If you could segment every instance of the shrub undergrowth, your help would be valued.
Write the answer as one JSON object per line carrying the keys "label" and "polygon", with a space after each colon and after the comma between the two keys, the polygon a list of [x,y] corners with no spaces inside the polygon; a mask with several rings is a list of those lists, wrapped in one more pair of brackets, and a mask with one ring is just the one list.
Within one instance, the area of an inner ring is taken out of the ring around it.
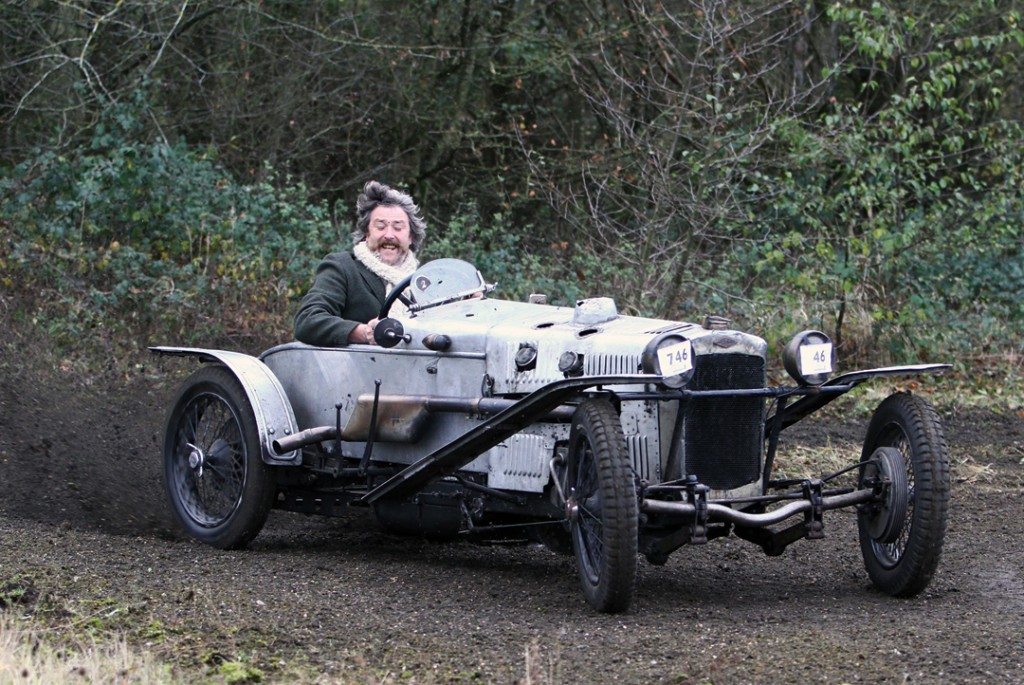
{"label": "shrub undergrowth", "polygon": [[[699,321],[708,313],[731,315],[738,326],[766,337],[776,353],[795,329],[813,327],[840,334],[845,363],[936,361],[954,356],[984,362],[1019,359],[1024,279],[1021,227],[1024,203],[1017,181],[1024,178],[1022,158],[998,122],[981,133],[969,133],[962,111],[926,88],[886,114],[888,126],[869,126],[841,107],[815,127],[780,124],[778,140],[791,164],[752,177],[751,184],[772,189],[772,209],[730,232],[747,232],[752,238],[715,269],[697,269],[676,295],[672,316]],[[307,188],[267,166],[256,183],[243,183],[219,165],[215,150],[145,137],[138,99],[110,107],[84,146],[60,152],[47,148],[5,171],[0,182],[0,316],[65,350],[114,352],[153,343],[223,345],[252,350],[291,338],[291,318],[321,256],[348,243],[348,218],[334,218],[327,204],[310,201]],[[637,290],[628,270],[581,242],[549,241],[543,225],[516,226],[512,212],[487,213],[467,199],[445,220],[433,217],[423,259],[451,256],[474,262],[489,281],[498,283],[497,297],[524,299],[530,292],[545,292],[556,305],[589,296],[616,296],[624,314],[652,315],[654,302]],[[950,109],[944,119],[949,132],[990,136],[989,151],[1000,152],[998,174],[987,167],[989,157],[950,168],[929,166],[930,149],[908,125],[915,111],[929,104]],[[978,192],[945,191],[968,178]]]}
{"label": "shrub undergrowth", "polygon": [[185,343],[262,338],[261,326],[275,326],[305,287],[317,260],[336,235],[326,206],[310,203],[304,186],[268,172],[260,183],[241,184],[217,164],[214,152],[158,140],[142,140],[129,106],[115,107],[95,129],[89,146],[66,152],[43,151],[8,171],[0,184],[0,214],[6,246],[0,264],[0,277],[7,292],[16,293],[21,304],[16,314],[28,319],[41,332],[63,346],[77,347],[96,334],[107,338],[123,336],[166,337]]}

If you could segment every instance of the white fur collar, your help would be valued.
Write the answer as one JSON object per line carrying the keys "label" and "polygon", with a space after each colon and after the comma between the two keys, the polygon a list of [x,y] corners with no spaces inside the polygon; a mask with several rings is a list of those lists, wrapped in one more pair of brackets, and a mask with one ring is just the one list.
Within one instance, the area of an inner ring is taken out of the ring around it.
{"label": "white fur collar", "polygon": [[[407,253],[404,260],[398,265],[390,265],[384,262],[374,253],[368,247],[365,240],[356,243],[353,250],[354,256],[372,272],[382,278],[385,283],[385,296],[390,293],[395,284],[415,271],[419,265],[418,261],[412,252]],[[391,315],[404,315],[408,311],[401,302],[396,300],[392,308]]]}

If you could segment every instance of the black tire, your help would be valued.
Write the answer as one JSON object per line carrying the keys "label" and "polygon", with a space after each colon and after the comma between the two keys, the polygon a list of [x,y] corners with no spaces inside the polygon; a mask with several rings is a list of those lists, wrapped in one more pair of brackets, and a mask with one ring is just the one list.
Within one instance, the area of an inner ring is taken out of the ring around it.
{"label": "black tire", "polygon": [[243,547],[257,535],[265,523],[276,492],[273,471],[262,461],[259,437],[252,407],[242,387],[232,373],[223,367],[207,366],[196,371],[184,382],[168,417],[164,446],[164,484],[175,518],[189,536],[220,549],[235,549]]}
{"label": "black tire", "polygon": [[604,399],[590,399],[581,403],[574,415],[569,438],[567,492],[570,510],[576,510],[570,517],[570,536],[584,593],[588,602],[598,611],[612,613],[627,611],[634,595],[637,567],[638,535],[638,506],[636,488],[619,418],[611,404]]}
{"label": "black tire", "polygon": [[874,585],[888,594],[898,597],[911,597],[922,591],[930,583],[939,563],[948,518],[949,478],[947,447],[940,418],[928,402],[909,393],[896,393],[885,399],[876,410],[869,425],[861,459],[867,462],[879,447],[892,447],[899,451],[905,468],[908,499],[903,523],[893,541],[873,538],[870,532],[873,511],[870,506],[862,508],[858,518],[858,529],[861,549],[867,571]]}

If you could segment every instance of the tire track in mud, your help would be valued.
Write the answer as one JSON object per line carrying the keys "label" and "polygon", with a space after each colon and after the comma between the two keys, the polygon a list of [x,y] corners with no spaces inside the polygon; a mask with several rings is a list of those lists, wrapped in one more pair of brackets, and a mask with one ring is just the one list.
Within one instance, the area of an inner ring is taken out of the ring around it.
{"label": "tire track in mud", "polygon": [[154,388],[142,377],[123,383],[107,381],[88,386],[77,385],[77,379],[59,370],[44,372],[24,367],[5,371],[0,392],[0,480],[6,493],[0,502],[0,512],[47,522],[123,534],[150,532],[168,534],[173,528],[162,498],[158,438],[162,425],[162,404],[166,392]]}

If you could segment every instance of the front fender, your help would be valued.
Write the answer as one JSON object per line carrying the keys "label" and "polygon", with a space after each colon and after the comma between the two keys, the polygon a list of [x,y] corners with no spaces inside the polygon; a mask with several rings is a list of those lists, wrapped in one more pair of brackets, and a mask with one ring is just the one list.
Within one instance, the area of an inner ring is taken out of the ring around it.
{"label": "front fender", "polygon": [[[868,380],[880,377],[915,375],[930,373],[943,373],[952,368],[952,364],[936,363],[875,368],[850,372],[834,377],[822,385],[823,388],[848,386],[837,393],[824,393],[805,396],[785,408],[781,413],[781,428],[783,429],[795,423],[829,403],[847,391]],[[773,414],[767,420],[765,426],[771,426],[777,418]]]}
{"label": "front fender", "polygon": [[279,456],[272,448],[272,442],[280,437],[291,435],[298,431],[297,423],[289,400],[281,384],[269,367],[257,358],[237,352],[209,349],[159,346],[148,349],[155,354],[172,356],[195,357],[204,362],[219,363],[232,372],[242,386],[253,409],[260,440],[262,460],[269,464],[295,464],[299,459],[301,450],[295,450]]}

